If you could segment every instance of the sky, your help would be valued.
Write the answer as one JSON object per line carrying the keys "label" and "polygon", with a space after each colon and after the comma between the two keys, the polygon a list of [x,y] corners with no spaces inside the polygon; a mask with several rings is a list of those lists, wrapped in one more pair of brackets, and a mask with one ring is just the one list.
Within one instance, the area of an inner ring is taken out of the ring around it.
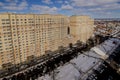
{"label": "sky", "polygon": [[6,12],[19,13],[27,13],[44,14],[61,14],[69,16],[74,15],[88,15],[94,18],[120,18],[120,0],[0,0],[0,12],[2,13]]}

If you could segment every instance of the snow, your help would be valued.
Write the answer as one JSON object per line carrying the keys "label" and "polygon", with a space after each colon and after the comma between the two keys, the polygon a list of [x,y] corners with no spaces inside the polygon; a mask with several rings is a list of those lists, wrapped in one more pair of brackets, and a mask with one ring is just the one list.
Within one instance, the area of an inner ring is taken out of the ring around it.
{"label": "snow", "polygon": [[44,75],[46,76],[39,77],[38,80],[52,80],[50,76],[48,75]]}
{"label": "snow", "polygon": [[94,47],[90,50],[93,50],[96,54],[100,55],[102,59],[104,59],[108,58],[108,54],[107,56],[106,53],[99,49],[100,48]]}
{"label": "snow", "polygon": [[[75,77],[79,77],[80,75],[80,74],[77,69],[73,68],[75,67],[71,65],[73,64],[68,64],[59,69],[60,72],[57,74],[56,79],[59,80],[75,80]],[[69,72],[68,73],[68,71],[69,71]]]}
{"label": "snow", "polygon": [[[72,59],[71,61],[67,63],[62,66],[58,67],[55,71],[54,69],[55,76],[54,74],[55,78],[55,80],[78,80],[82,79],[85,80],[85,79],[88,75],[88,74],[92,72],[92,69],[94,69],[98,67],[101,63],[102,62],[101,59],[98,59],[102,57],[100,55],[95,53],[96,52],[89,50],[91,51],[85,52],[83,53],[85,54],[81,54],[76,58]],[[110,55],[114,49],[118,46],[119,43],[120,45],[120,40],[112,38],[113,39],[110,39],[106,41],[100,45],[97,45],[96,47],[103,52],[108,55]],[[53,74],[52,72],[49,76],[48,74],[37,79],[40,80],[53,80]],[[118,42],[117,45],[113,44],[113,41],[117,41]],[[94,57],[89,57],[92,56]]]}

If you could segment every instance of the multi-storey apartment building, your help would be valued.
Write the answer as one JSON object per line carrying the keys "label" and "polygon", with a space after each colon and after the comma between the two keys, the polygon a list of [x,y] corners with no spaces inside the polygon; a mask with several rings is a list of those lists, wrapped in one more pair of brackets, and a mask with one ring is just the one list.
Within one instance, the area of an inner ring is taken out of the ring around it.
{"label": "multi-storey apartment building", "polygon": [[[91,36],[92,32],[93,21],[90,17],[86,16],[75,16],[70,17],[70,23],[68,17],[63,15],[58,15],[40,14],[23,14],[5,13],[1,13],[0,16],[0,69],[5,68],[12,67],[12,65],[21,63],[27,61],[29,61],[44,54],[47,50],[51,50],[52,51],[57,50],[59,46],[65,46],[74,41],[74,42],[79,39],[84,41],[83,37],[84,38],[85,36],[85,40],[89,38]],[[74,36],[72,39],[68,38],[68,35]],[[78,17],[78,19],[75,18]],[[85,29],[88,28],[87,30]],[[81,31],[84,30],[83,32]]]}
{"label": "multi-storey apartment building", "polygon": [[50,15],[46,14],[42,15],[26,14],[19,14],[3,13],[5,14],[0,14],[0,62],[1,66],[0,67],[4,67],[11,66],[10,64],[17,64],[25,61],[30,59],[32,57],[37,57],[44,54],[46,50],[56,50],[60,44],[60,41],[67,35],[66,30],[68,26],[68,19],[66,16],[60,15]]}
{"label": "multi-storey apartment building", "polygon": [[73,15],[75,16],[71,16],[70,19],[70,26],[71,36],[72,34],[75,40],[73,41],[79,40],[83,42],[86,42],[90,37],[91,36],[92,36],[94,28],[94,24],[93,26],[94,22],[95,21],[91,18],[89,17],[91,16],[81,16]]}

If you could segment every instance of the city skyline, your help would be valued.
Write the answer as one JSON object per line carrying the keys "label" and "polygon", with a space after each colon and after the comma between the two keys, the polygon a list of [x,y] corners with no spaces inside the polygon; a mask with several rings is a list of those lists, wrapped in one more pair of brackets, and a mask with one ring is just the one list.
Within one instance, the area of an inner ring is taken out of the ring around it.
{"label": "city skyline", "polygon": [[97,1],[93,0],[88,0],[90,1],[86,0],[34,0],[36,1],[32,0],[1,0],[0,3],[0,12],[2,13],[6,12],[21,13],[27,13],[44,14],[61,14],[70,16],[73,15],[88,15],[94,18],[120,18],[120,0],[99,0],[101,1],[95,0]]}

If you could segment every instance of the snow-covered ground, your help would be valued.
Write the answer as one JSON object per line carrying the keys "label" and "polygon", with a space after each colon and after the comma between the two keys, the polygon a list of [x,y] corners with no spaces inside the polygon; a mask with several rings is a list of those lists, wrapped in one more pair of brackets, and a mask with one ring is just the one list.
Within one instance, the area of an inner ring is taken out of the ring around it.
{"label": "snow-covered ground", "polygon": [[[101,59],[98,59],[102,57],[100,55],[95,53],[95,52],[91,50],[87,52],[83,52],[85,53],[79,55],[78,57],[73,59],[69,62],[64,65],[59,67],[55,70],[53,72],[52,71],[50,75],[46,74],[47,75],[38,78],[38,80],[85,80],[87,78],[88,74],[90,74],[92,71],[92,69],[96,69],[99,66],[102,61]],[[105,53],[105,54],[110,55],[118,45],[119,43],[120,45],[120,40],[112,38],[113,39],[110,39],[106,41],[100,45],[96,46],[98,48]],[[113,41],[116,41],[117,43],[118,44],[113,44]]]}

